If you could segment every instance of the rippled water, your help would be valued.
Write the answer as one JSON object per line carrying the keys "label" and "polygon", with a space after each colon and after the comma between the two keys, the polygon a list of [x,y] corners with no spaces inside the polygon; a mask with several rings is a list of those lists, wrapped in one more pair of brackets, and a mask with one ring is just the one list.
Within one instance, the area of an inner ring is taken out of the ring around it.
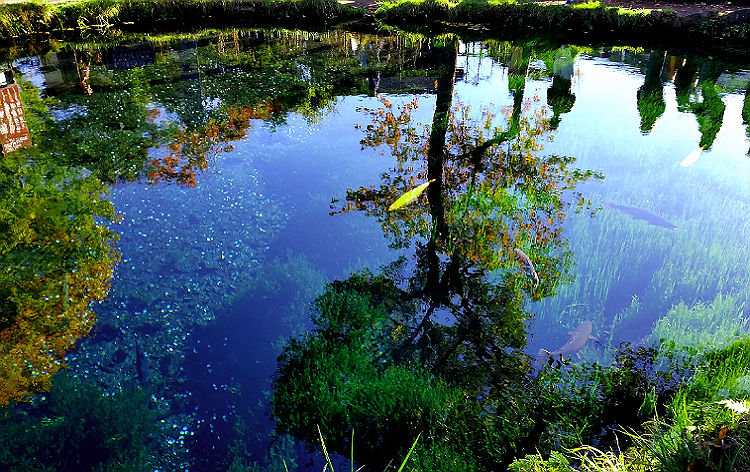
{"label": "rippled water", "polygon": [[[1,321],[7,399],[46,390],[50,375],[66,363],[73,379],[107,392],[147,388],[156,423],[146,454],[149,470],[227,470],[232,463],[279,471],[281,458],[303,471],[322,460],[285,436],[276,437],[271,417],[272,379],[286,381],[276,360],[294,339],[313,329],[322,336],[336,324],[314,316],[313,303],[333,281],[351,283],[357,270],[390,276],[398,301],[411,309],[393,309],[392,342],[410,342],[426,366],[437,371],[458,351],[455,363],[469,365],[477,331],[497,338],[484,351],[539,365],[546,362],[544,351],[573,356],[573,362],[610,363],[620,343],[716,348],[748,334],[750,261],[749,65],[732,59],[672,55],[671,51],[500,42],[421,41],[345,33],[235,31],[212,36],[107,47],[71,44],[39,57],[15,57],[5,71],[3,105],[14,121],[0,130],[6,155],[4,167],[3,307],[8,314]],[[103,182],[116,216],[108,219],[86,206]],[[422,196],[399,211],[385,210],[399,195],[434,178]],[[535,283],[513,249],[527,253],[540,282]],[[11,411],[43,415],[45,409],[22,405]],[[564,165],[549,155],[569,156]],[[106,227],[119,237],[108,242]],[[62,235],[71,241],[60,251]]]}

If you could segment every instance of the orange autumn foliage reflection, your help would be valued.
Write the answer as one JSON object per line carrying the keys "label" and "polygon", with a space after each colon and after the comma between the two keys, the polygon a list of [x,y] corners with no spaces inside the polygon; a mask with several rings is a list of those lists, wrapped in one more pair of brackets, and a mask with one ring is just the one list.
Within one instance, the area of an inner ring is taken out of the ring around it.
{"label": "orange autumn foliage reflection", "polygon": [[[167,147],[168,153],[163,157],[151,159],[148,177],[152,183],[170,182],[189,187],[195,187],[197,183],[196,177],[210,165],[222,151],[232,150],[232,146],[226,146],[225,143],[245,138],[253,126],[251,120],[268,120],[272,117],[284,113],[285,109],[281,104],[268,98],[265,102],[252,106],[236,106],[225,110],[222,119],[212,119],[204,126],[178,131],[169,139],[170,143]],[[154,112],[152,116],[159,116]]]}

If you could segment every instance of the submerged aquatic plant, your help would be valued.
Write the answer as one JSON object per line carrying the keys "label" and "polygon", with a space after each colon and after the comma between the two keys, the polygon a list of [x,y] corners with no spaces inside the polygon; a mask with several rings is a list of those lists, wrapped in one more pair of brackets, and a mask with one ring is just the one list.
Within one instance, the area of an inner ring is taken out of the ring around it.
{"label": "submerged aquatic plant", "polygon": [[747,309],[747,297],[740,295],[732,295],[724,296],[719,293],[711,303],[698,303],[690,307],[683,302],[673,306],[665,316],[656,321],[650,336],[650,341],[655,344],[663,341],[677,347],[687,347],[705,350],[722,348],[735,341],[745,338],[748,333],[748,320],[743,315]]}
{"label": "submerged aquatic plant", "polygon": [[6,417],[0,424],[0,462],[5,470],[16,472],[32,470],[54,470],[59,472],[86,471],[126,471],[139,472],[147,467],[149,450],[147,444],[155,426],[155,411],[150,407],[151,395],[142,389],[124,390],[113,393],[105,393],[91,385],[82,383],[78,380],[66,376],[55,380],[55,386],[46,396],[37,402],[34,414],[29,414],[21,408],[5,408]]}

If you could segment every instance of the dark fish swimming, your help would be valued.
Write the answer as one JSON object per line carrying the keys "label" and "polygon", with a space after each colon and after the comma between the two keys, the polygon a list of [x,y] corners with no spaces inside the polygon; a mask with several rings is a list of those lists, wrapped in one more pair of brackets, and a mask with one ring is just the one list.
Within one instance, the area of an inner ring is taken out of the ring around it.
{"label": "dark fish swimming", "polygon": [[652,225],[659,226],[674,230],[678,228],[675,224],[664,218],[648,210],[639,207],[615,204],[609,201],[605,201],[605,208],[613,208],[619,210],[620,212],[628,215],[635,219],[643,220]]}
{"label": "dark fish swimming", "polygon": [[539,285],[540,280],[536,271],[530,259],[527,254],[522,251],[521,249],[515,248],[514,251],[517,260],[521,262],[522,267],[527,276],[533,280],[536,285]]}
{"label": "dark fish swimming", "polygon": [[141,351],[138,341],[136,339],[135,344],[135,350],[136,378],[139,384],[144,387],[147,386],[149,379],[149,369],[147,357],[145,352]]}
{"label": "dark fish swimming", "polygon": [[583,322],[574,330],[568,332],[570,339],[562,346],[558,349],[551,352],[544,349],[540,349],[537,358],[542,362],[550,357],[555,358],[565,358],[578,352],[589,340],[597,340],[597,338],[592,335],[593,327],[592,322],[587,320]]}

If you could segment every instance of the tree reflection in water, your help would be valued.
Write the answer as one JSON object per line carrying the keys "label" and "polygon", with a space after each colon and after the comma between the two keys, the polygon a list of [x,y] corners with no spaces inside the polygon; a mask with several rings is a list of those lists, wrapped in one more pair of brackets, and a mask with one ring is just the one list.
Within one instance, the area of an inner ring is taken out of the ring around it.
{"label": "tree reflection in water", "polygon": [[100,200],[104,187],[97,178],[83,176],[77,171],[35,161],[26,164],[24,155],[14,153],[3,157],[0,166],[0,228],[0,255],[3,261],[0,282],[0,405],[49,389],[51,376],[63,366],[63,356],[74,347],[77,340],[87,335],[96,322],[91,302],[103,299],[107,294],[117,254],[112,245],[115,236],[108,228],[97,221],[99,217],[114,218],[113,206],[106,200]]}
{"label": "tree reflection in water", "polygon": [[[573,158],[541,154],[543,140],[550,138],[551,128],[545,109],[536,103],[518,100],[499,117],[487,108],[476,113],[454,99],[454,75],[457,46],[455,40],[445,37],[440,50],[433,124],[422,126],[411,119],[419,101],[396,105],[381,96],[382,107],[373,111],[362,146],[389,149],[397,164],[378,186],[348,190],[344,207],[332,213],[362,211],[378,219],[394,248],[414,247],[414,261],[400,259],[376,274],[367,271],[331,284],[317,302],[316,331],[302,339],[290,341],[280,359],[280,369],[274,384],[273,409],[279,428],[314,444],[319,440],[314,425],[318,424],[332,449],[347,452],[352,428],[360,460],[375,471],[407,450],[418,433],[423,436],[414,456],[422,470],[456,468],[471,470],[479,464],[501,465],[520,452],[532,449],[547,425],[546,412],[528,392],[532,361],[521,353],[526,341],[525,324],[532,316],[524,310],[524,298],[538,299],[553,294],[570,260],[560,228],[568,213],[588,206],[575,188],[579,182],[599,176],[593,172],[571,169]],[[426,190],[426,199],[389,213],[385,208],[400,195],[424,181],[435,180]],[[537,285],[523,274],[513,252],[517,247],[529,255],[542,281]],[[522,96],[524,76],[510,84],[515,98]]]}

